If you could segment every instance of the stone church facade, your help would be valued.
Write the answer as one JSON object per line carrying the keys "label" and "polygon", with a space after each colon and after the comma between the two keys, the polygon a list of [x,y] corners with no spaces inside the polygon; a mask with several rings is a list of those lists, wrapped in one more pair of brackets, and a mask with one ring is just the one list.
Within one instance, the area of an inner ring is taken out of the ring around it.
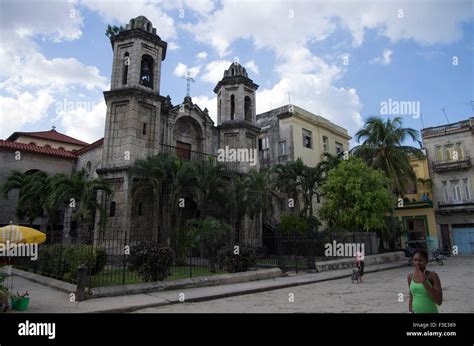
{"label": "stone church facade", "polygon": [[[128,238],[138,232],[151,238],[167,242],[170,236],[165,229],[153,233],[150,220],[153,220],[151,203],[149,203],[149,196],[132,194],[134,179],[130,170],[136,161],[165,152],[174,152],[182,160],[207,160],[209,154],[218,157],[219,149],[258,150],[260,160],[253,166],[250,162],[224,162],[231,169],[239,173],[247,172],[249,169],[259,169],[261,161],[266,168],[281,161],[265,162],[265,150],[268,150],[268,125],[256,114],[256,91],[259,86],[250,79],[245,68],[235,61],[223,72],[223,78],[215,85],[214,92],[217,95],[217,124],[212,120],[207,109],[202,109],[187,95],[180,104],[173,104],[170,97],[161,95],[161,63],[166,59],[167,43],[157,35],[156,30],[150,21],[142,16],[130,20],[124,29],[110,38],[113,51],[111,89],[103,93],[107,107],[104,137],[93,144],[81,143],[75,149],[55,148],[45,150],[40,146],[24,145],[12,141],[0,141],[0,154],[13,161],[12,155],[18,148],[42,156],[43,166],[52,168],[50,174],[85,169],[90,177],[100,177],[110,182],[114,193],[106,206],[109,215],[106,230]],[[9,212],[0,212],[0,224],[7,224],[9,219],[19,224],[19,220],[15,220],[14,207],[16,198],[11,198],[9,201],[1,201]],[[62,227],[65,238],[74,237],[69,214],[66,211]],[[20,171],[27,171],[28,162],[15,163],[0,171],[0,177],[6,177],[17,165]],[[325,120],[348,149],[347,131]],[[289,126],[284,124],[286,120],[276,115],[272,127],[275,133],[284,130]],[[308,122],[317,127],[322,122],[308,112]],[[302,147],[296,139],[289,137],[288,149]],[[269,146],[281,146],[282,136],[273,136],[277,141]],[[64,144],[75,140],[60,134]],[[45,231],[46,225],[39,219],[36,226]],[[193,216],[189,209],[183,213],[185,219]],[[296,126],[290,125],[295,138],[298,137]],[[47,140],[59,135],[49,131]],[[296,150],[293,156],[286,156],[294,159],[301,156]],[[95,225],[95,236],[99,234],[98,223]],[[166,211],[163,218],[166,226]],[[267,146],[262,148],[262,140]],[[55,163],[61,159],[61,165]],[[306,155],[312,155],[308,150]]]}
{"label": "stone church facade", "polygon": [[[119,229],[128,235],[145,230],[149,225],[151,214],[146,198],[132,194],[133,178],[129,170],[136,161],[163,152],[172,152],[184,160],[197,159],[207,159],[207,155],[216,155],[219,148],[256,149],[260,129],[256,124],[256,106],[255,93],[258,87],[249,77],[244,67],[237,63],[231,65],[215,88],[218,104],[217,125],[211,118],[207,109],[202,109],[187,95],[180,104],[173,105],[170,98],[160,94],[161,63],[166,59],[167,43],[161,40],[151,22],[146,17],[141,16],[130,20],[123,31],[112,37],[113,59],[111,90],[104,92],[107,110],[101,161],[96,171],[98,176],[111,182],[114,190],[114,197],[107,209],[113,209],[113,216],[108,219],[108,228],[115,230]],[[252,168],[248,162],[236,162],[231,168],[237,171],[244,172]],[[166,234],[160,234],[160,240],[166,241]],[[149,234],[152,238],[157,235]]]}

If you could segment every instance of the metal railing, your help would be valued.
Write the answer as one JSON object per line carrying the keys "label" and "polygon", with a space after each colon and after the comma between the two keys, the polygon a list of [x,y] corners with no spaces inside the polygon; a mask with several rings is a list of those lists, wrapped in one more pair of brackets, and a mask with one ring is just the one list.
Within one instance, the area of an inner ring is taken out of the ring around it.
{"label": "metal railing", "polygon": [[226,167],[229,171],[239,171],[239,162],[227,161],[217,161],[217,155],[213,154],[196,151],[169,145],[162,143],[160,143],[161,148],[161,152],[170,153],[174,154],[182,160],[191,161],[206,161],[210,157],[214,158],[215,162],[218,162]]}
{"label": "metal railing", "polygon": [[436,127],[433,127],[422,129],[422,136],[423,138],[432,136],[436,136],[443,135],[447,133],[450,133],[468,129],[474,126],[474,118],[470,118],[469,120],[466,120],[451,124],[444,125]]}
{"label": "metal railing", "polygon": [[446,160],[434,161],[433,164],[433,170],[437,172],[460,169],[467,169],[471,167],[472,165],[471,158],[469,157],[464,157],[464,158],[456,160]]}
{"label": "metal railing", "polygon": [[461,202],[455,202],[449,203],[443,202],[445,203],[438,202],[438,207],[439,209],[454,208],[461,208],[463,209],[467,207],[474,207],[474,201],[465,201]]}

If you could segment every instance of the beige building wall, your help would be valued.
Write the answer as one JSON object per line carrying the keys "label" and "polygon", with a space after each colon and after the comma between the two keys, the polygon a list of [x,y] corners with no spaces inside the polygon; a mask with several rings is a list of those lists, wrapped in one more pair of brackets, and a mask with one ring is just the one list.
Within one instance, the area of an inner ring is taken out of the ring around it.
{"label": "beige building wall", "polygon": [[[293,116],[286,119],[284,122],[292,126],[294,159],[301,158],[306,165],[313,167],[317,165],[321,160],[323,153],[327,152],[333,155],[337,155],[336,143],[340,144],[343,151],[349,150],[349,139],[351,138],[348,134],[346,129],[334,124],[327,120],[304,110],[298,107],[294,106],[295,111]],[[303,130],[310,131],[312,139],[311,148],[308,148],[303,145]],[[323,138],[327,138],[327,143],[326,148],[323,142]]]}
{"label": "beige building wall", "polygon": [[29,144],[33,142],[38,146],[43,146],[48,145],[53,149],[58,149],[62,147],[62,148],[69,151],[78,150],[84,147],[84,146],[67,143],[57,141],[49,140],[33,137],[25,136],[23,135],[18,137],[15,141],[20,143]]}

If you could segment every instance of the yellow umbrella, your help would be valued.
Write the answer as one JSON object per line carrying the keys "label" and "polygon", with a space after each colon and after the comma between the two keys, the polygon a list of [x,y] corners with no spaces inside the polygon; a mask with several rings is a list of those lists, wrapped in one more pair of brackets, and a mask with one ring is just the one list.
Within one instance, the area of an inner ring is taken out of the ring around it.
{"label": "yellow umbrella", "polygon": [[31,244],[35,243],[38,244],[42,243],[46,241],[46,234],[32,228],[22,226],[14,225],[10,225],[0,228],[0,243],[5,243],[8,241],[11,243],[27,243]]}

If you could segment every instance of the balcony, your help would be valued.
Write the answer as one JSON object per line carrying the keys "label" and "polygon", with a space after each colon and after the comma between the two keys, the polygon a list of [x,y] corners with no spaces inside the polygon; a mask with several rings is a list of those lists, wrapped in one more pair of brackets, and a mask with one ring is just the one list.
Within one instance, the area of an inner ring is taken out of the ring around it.
{"label": "balcony", "polygon": [[[173,153],[179,158],[184,161],[201,161],[208,160],[209,157],[213,157],[217,161],[217,155],[196,151],[188,149],[188,148],[172,146],[161,143],[160,142],[161,152],[168,153]],[[234,171],[238,171],[239,166],[239,162],[223,161],[218,163],[222,163],[228,170]]]}
{"label": "balcony", "polygon": [[438,202],[438,208],[435,213],[442,214],[465,213],[474,213],[474,201],[470,200],[472,201],[449,202]]}
{"label": "balcony", "polygon": [[434,161],[433,164],[433,168],[434,172],[439,173],[443,173],[447,171],[458,170],[469,170],[472,166],[471,158],[469,157],[465,157],[465,158],[454,160]]}
{"label": "balcony", "polygon": [[398,207],[398,202],[396,205],[395,209],[409,209],[428,208],[432,208],[433,206],[433,202],[429,199],[424,199],[420,198],[420,200],[410,200],[406,198],[405,198],[403,202],[403,207]]}
{"label": "balcony", "polygon": [[470,119],[451,124],[443,125],[444,126],[433,127],[422,129],[422,138],[425,139],[430,137],[434,137],[447,135],[452,134],[459,132],[470,131],[474,134],[474,117],[471,117]]}

